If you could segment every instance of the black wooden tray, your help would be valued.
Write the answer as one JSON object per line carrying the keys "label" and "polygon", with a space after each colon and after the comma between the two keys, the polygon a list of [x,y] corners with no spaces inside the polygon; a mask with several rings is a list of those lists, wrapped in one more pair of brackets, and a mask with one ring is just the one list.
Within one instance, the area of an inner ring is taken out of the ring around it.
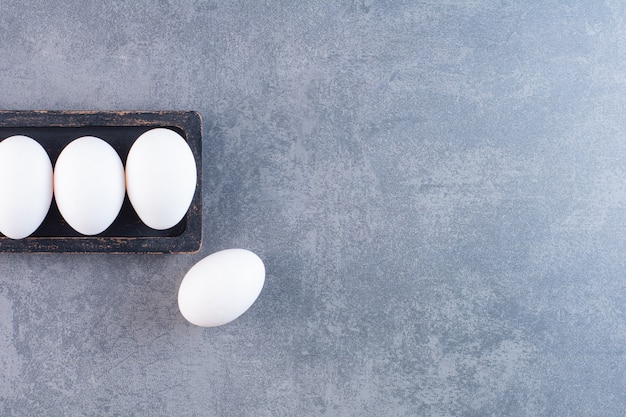
{"label": "black wooden tray", "polygon": [[0,252],[63,252],[150,253],[192,253],[200,250],[202,234],[202,197],[201,118],[197,112],[183,111],[0,111],[0,141],[12,135],[26,135],[38,141],[47,151],[54,165],[62,149],[70,142],[78,137],[90,135],[103,139],[115,149],[124,163],[132,144],[142,133],[153,128],[164,127],[175,130],[187,140],[195,158],[197,170],[197,186],[190,208],[179,224],[168,230],[154,230],[142,223],[126,197],[119,215],[112,225],[101,234],[94,236],[84,236],[75,231],[63,220],[53,199],[50,211],[40,227],[29,237],[17,241],[0,234]]}

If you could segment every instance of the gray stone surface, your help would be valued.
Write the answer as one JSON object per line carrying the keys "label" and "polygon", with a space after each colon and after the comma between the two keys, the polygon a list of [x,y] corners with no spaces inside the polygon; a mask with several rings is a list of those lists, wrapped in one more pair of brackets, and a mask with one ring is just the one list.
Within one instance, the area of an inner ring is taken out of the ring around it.
{"label": "gray stone surface", "polygon": [[[6,416],[456,416],[623,415],[626,405],[626,11],[622,2],[377,1],[243,2],[142,0],[90,2],[79,1],[3,0],[0,5],[0,109],[193,109],[204,118],[204,246],[195,255],[0,255],[0,414]],[[238,320],[221,328],[203,329],[187,324],[177,311],[176,292],[183,275],[195,262],[216,250],[233,247],[248,248],[263,257],[268,273],[264,290],[256,304]]]}

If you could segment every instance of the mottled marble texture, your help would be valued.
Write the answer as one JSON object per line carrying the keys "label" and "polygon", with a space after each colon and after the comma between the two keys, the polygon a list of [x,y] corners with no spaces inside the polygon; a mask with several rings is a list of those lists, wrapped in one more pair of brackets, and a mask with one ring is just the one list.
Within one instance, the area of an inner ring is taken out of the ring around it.
{"label": "mottled marble texture", "polygon": [[[187,109],[200,111],[204,120],[203,168],[204,246],[195,255],[0,255],[0,415],[7,416],[566,416],[623,416],[626,402],[626,5],[616,1],[307,1],[81,1],[7,0],[0,3],[0,109]],[[186,271],[203,256],[226,247],[246,247],[263,257],[269,274],[258,302],[236,322],[214,330],[188,325],[177,311],[176,291]]]}

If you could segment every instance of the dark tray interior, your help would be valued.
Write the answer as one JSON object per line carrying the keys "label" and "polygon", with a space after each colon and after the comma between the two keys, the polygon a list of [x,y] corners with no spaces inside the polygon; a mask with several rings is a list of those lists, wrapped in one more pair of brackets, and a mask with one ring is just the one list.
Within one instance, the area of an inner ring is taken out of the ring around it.
{"label": "dark tray interior", "polygon": [[54,165],[62,149],[73,140],[82,136],[96,136],[106,141],[116,150],[124,163],[134,141],[143,133],[155,127],[165,127],[175,130],[186,139],[194,155],[198,173],[196,192],[187,215],[175,227],[165,230],[154,230],[142,223],[126,197],[119,215],[109,228],[97,236],[84,236],[72,229],[60,215],[54,199],[49,212],[41,226],[28,238],[17,240],[10,239],[0,234],[0,252],[116,252],[187,253],[199,250],[201,243],[201,123],[199,114],[194,112],[5,112],[0,112],[0,141],[12,135],[26,135],[38,141],[46,150]]}

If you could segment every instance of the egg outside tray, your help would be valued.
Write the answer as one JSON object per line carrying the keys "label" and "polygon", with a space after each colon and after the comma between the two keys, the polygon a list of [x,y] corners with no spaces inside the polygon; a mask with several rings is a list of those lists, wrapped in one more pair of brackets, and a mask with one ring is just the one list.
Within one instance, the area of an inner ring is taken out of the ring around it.
{"label": "egg outside tray", "polygon": [[201,180],[202,176],[201,139],[201,117],[196,111],[112,111],[102,112],[80,111],[0,111],[0,141],[12,135],[25,135],[34,139],[44,147],[54,165],[62,149],[73,140],[83,136],[96,136],[110,144],[118,153],[124,163],[133,143],[141,134],[151,129],[161,127],[173,129],[187,140],[195,159],[197,171],[197,182],[194,197],[185,217],[173,228],[162,230],[152,229],[142,223],[132,207],[127,195],[118,216],[111,226],[101,234],[94,236],[82,235],[71,228],[60,215],[54,199],[46,218],[38,229],[29,237],[17,240],[11,239],[0,234],[0,252],[21,252],[25,253],[46,252],[69,253],[95,252],[112,253],[192,253],[200,250],[202,234]]}

